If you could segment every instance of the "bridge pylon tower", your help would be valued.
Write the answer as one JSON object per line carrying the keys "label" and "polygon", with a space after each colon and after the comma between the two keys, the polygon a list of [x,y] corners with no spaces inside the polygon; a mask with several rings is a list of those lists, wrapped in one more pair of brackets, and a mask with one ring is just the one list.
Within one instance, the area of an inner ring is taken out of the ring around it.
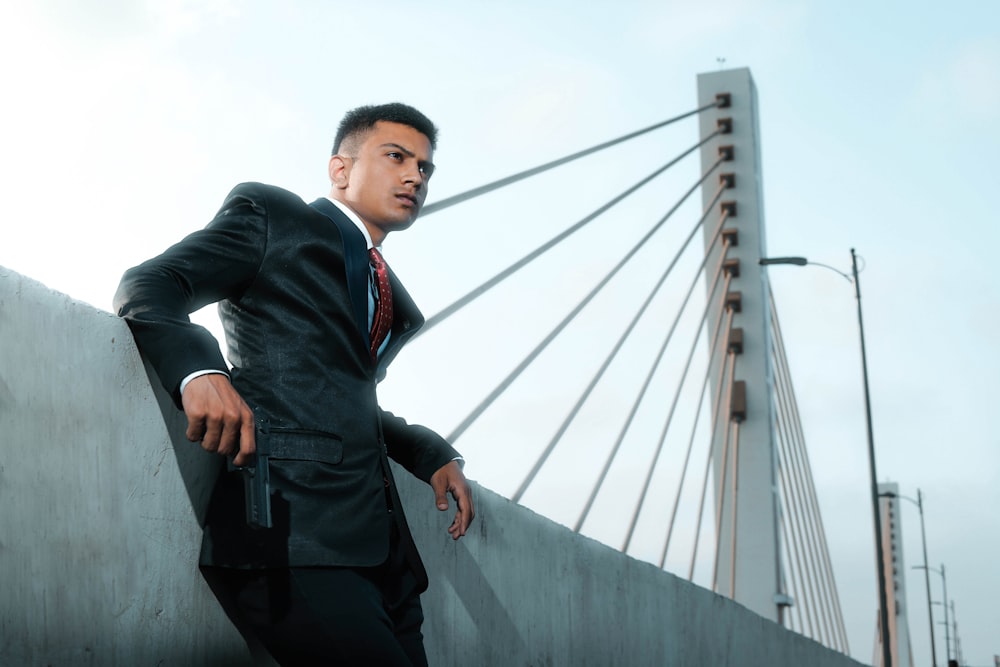
{"label": "bridge pylon tower", "polygon": [[[885,561],[885,579],[889,584],[887,592],[887,604],[891,643],[890,650],[893,667],[913,667],[910,632],[908,626],[907,599],[900,516],[899,491],[898,483],[878,483],[879,509],[881,517],[883,552],[886,556]],[[873,652],[873,667],[883,667],[883,656],[879,624],[876,617],[876,631]]]}
{"label": "bridge pylon tower", "polygon": [[[782,623],[785,608],[792,603],[783,587],[780,541],[780,508],[775,427],[774,374],[767,274],[757,262],[767,256],[763,207],[760,143],[756,87],[748,69],[741,68],[698,75],[698,106],[710,104],[723,97],[724,104],[700,116],[700,137],[720,133],[700,148],[703,173],[723,157],[718,181],[708,180],[702,188],[704,207],[717,206],[720,216],[709,215],[708,221],[725,217],[723,235],[728,242],[716,243],[714,225],[706,224],[704,234],[709,266],[717,265],[723,252],[736,271],[725,299],[732,316],[730,341],[739,337],[741,346],[727,345],[728,351],[712,354],[710,373],[713,395],[722,391],[718,416],[714,419],[712,441],[715,488],[717,556],[713,577],[715,591],[730,597],[763,617]],[[728,186],[719,202],[716,193],[720,180],[728,178]],[[712,309],[708,330],[714,330],[720,312]]]}

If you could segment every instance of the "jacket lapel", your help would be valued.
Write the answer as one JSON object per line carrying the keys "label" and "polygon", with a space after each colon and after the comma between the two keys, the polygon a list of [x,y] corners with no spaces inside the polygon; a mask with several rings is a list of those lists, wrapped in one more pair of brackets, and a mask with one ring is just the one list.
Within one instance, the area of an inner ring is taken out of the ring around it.
{"label": "jacket lapel", "polygon": [[369,263],[366,243],[363,235],[339,209],[326,198],[320,198],[309,205],[331,220],[339,230],[344,246],[346,278],[353,312],[357,326],[367,349],[370,344],[368,321],[368,269]]}
{"label": "jacket lapel", "polygon": [[[345,215],[326,198],[320,198],[309,205],[331,220],[340,231],[343,240],[348,289],[356,322],[367,349],[370,344],[370,334],[368,328],[368,314],[369,262],[366,242],[363,235]],[[384,377],[385,369],[398,352],[400,348],[424,323],[425,319],[410,296],[392,270],[390,265],[389,272],[393,295],[393,323],[388,343],[378,359],[376,377],[380,380]]]}

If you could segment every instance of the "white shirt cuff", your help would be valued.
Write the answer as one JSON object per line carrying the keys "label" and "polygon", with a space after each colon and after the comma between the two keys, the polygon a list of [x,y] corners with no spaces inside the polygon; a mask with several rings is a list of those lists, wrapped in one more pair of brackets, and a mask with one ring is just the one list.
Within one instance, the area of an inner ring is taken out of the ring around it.
{"label": "white shirt cuff", "polygon": [[181,381],[179,390],[182,395],[187,384],[192,380],[203,375],[214,374],[220,374],[224,375],[228,378],[229,377],[228,373],[213,369],[206,370],[196,371],[187,376]]}

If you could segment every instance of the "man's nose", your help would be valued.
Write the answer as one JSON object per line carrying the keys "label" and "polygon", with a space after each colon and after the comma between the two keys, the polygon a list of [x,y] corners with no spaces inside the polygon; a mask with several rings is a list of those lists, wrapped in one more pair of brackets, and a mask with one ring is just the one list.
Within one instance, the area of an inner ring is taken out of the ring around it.
{"label": "man's nose", "polygon": [[403,183],[411,183],[417,186],[418,188],[425,183],[426,179],[425,175],[422,172],[419,165],[415,160],[407,163],[406,167],[403,174]]}

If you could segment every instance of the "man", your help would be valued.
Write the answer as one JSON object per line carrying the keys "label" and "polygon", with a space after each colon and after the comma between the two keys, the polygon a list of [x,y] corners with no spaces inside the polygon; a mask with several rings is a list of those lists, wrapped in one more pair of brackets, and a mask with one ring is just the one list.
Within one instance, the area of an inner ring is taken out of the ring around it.
{"label": "man", "polygon": [[[269,454],[271,528],[248,526],[241,472],[221,472],[208,511],[201,565],[231,617],[252,646],[258,641],[282,664],[425,665],[419,596],[428,582],[404,518],[386,455],[432,486],[438,510],[446,510],[450,493],[458,508],[448,531],[454,540],[464,535],[474,515],[473,500],[456,451],[437,434],[379,409],[375,385],[403,343],[423,324],[423,317],[377,251],[388,233],[411,226],[426,197],[437,130],[423,114],[401,103],[359,108],[347,114],[339,127],[329,164],[330,194],[309,205],[285,190],[260,184],[237,185],[209,225],[149,261],[126,272],[114,301],[118,314],[127,320],[137,344],[188,419],[187,437],[243,466],[254,464],[256,447]],[[226,335],[231,372],[207,331],[190,323],[188,313],[217,300]]]}

